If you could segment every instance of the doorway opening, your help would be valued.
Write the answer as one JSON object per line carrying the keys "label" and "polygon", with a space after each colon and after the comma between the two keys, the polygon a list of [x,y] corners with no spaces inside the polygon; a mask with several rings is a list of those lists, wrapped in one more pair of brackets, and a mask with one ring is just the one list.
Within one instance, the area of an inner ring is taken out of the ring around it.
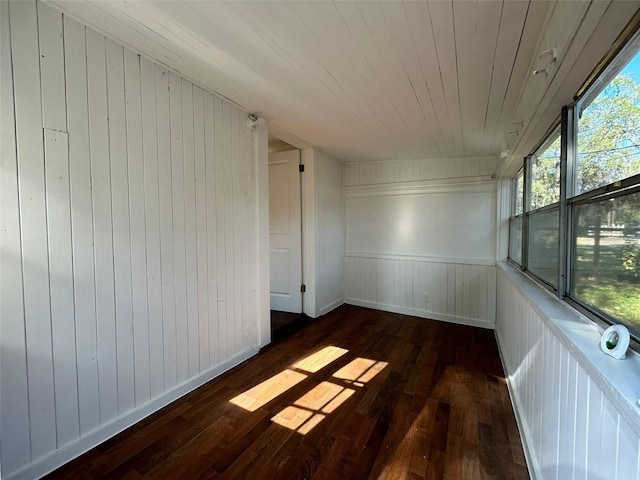
{"label": "doorway opening", "polygon": [[303,302],[304,288],[303,284],[302,239],[301,170],[301,150],[274,136],[270,133],[268,138],[269,156],[269,221],[270,265],[270,285],[271,325],[272,341],[285,337],[298,330],[305,322],[303,311]]}

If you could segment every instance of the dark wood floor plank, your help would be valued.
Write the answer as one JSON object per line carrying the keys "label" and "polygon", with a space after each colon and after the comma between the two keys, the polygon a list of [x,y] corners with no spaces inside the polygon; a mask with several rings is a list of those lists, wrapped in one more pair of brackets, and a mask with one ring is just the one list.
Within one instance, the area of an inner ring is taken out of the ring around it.
{"label": "dark wood floor plank", "polygon": [[[344,305],[326,316],[305,322],[304,328],[264,349],[259,354],[180,399],[49,475],[49,479],[198,479],[408,479],[412,480],[445,479],[524,479],[529,478],[493,331]],[[320,352],[312,361],[300,363],[303,359]],[[240,395],[248,404],[233,400]],[[337,347],[346,350],[334,356]]]}
{"label": "dark wood floor plank", "polygon": [[147,476],[153,478],[184,478],[190,471],[193,464],[199,465],[206,461],[209,454],[220,440],[219,432],[227,426],[231,420],[225,416],[221,416],[207,426],[178,448],[172,452],[166,461],[160,463],[148,472]]}
{"label": "dark wood floor plank", "polygon": [[444,452],[431,448],[429,452],[428,460],[427,465],[427,470],[425,476],[425,480],[441,480],[444,478],[444,474],[445,452]]}

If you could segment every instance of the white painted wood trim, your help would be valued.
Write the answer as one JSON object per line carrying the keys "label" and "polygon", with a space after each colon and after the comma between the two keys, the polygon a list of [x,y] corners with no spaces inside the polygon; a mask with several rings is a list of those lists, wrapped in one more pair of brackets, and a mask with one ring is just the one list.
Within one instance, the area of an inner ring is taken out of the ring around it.
{"label": "white painted wood trim", "polygon": [[496,258],[499,260],[506,260],[508,256],[509,240],[509,218],[511,214],[512,186],[511,178],[503,179],[498,180],[498,186],[496,198],[496,232],[495,236],[496,244]]}
{"label": "white painted wood trim", "polygon": [[318,309],[318,316],[321,316],[326,314],[337,308],[345,303],[345,302],[344,298],[341,298],[324,306]]}
{"label": "white painted wood trim", "polygon": [[315,165],[316,205],[316,216],[315,229],[316,247],[315,251],[316,263],[316,303],[318,316],[326,313],[329,306],[337,302],[342,302],[344,295],[344,218],[345,214],[344,199],[344,167],[342,161],[315,149],[316,159]]}
{"label": "white painted wood trim", "polygon": [[316,318],[319,314],[316,306],[317,294],[317,273],[316,264],[318,260],[318,256],[316,243],[317,221],[316,217],[317,205],[316,166],[316,151],[311,148],[305,148],[301,153],[301,161],[306,170],[301,174],[302,198],[302,252],[303,274],[302,281],[306,287],[306,291],[303,295],[303,313],[312,318]]}
{"label": "white painted wood trim", "polygon": [[308,149],[312,149],[313,145],[306,141],[301,139],[300,138],[273,124],[269,122],[268,129],[271,134],[283,141],[299,149],[303,150]]}
{"label": "white painted wood trim", "polygon": [[389,253],[358,251],[347,251],[344,257],[367,258],[372,258],[409,261],[424,261],[436,263],[473,265],[494,266],[496,265],[495,259],[489,258],[454,257],[431,256],[425,255],[408,255]]}
{"label": "white painted wood trim", "polygon": [[[443,158],[438,157],[436,158],[414,159],[392,159],[370,160],[350,160],[344,161],[345,165],[355,165],[389,163],[402,163],[419,161],[429,163],[427,162],[441,161]],[[447,157],[447,162],[455,162],[456,160],[473,161],[496,161],[496,156],[479,156],[475,157]]]}
{"label": "white painted wood trim", "polygon": [[351,305],[359,306],[384,311],[415,316],[428,319],[442,321],[452,323],[489,329],[494,329],[495,323],[493,322],[483,321],[471,318],[454,316],[433,312],[395,306],[391,305],[360,300],[351,298],[345,298],[344,303]]}
{"label": "white painted wood trim", "polygon": [[412,182],[401,182],[369,185],[349,186],[345,187],[346,198],[377,196],[402,195],[414,195],[440,193],[468,193],[489,192],[494,191],[497,187],[497,183],[489,177],[459,177],[454,179],[447,179],[431,180]]}
{"label": "white painted wood trim", "polygon": [[263,347],[271,342],[270,299],[270,265],[269,242],[269,176],[268,153],[268,130],[267,125],[256,127],[253,134],[254,138],[254,150],[256,174],[257,204],[257,237],[256,241],[257,259],[257,317],[259,346]]}
{"label": "white painted wood trim", "polygon": [[522,444],[528,470],[531,480],[538,480],[537,471],[535,468],[534,454],[528,441],[532,436],[527,424],[524,420],[522,412],[524,412],[524,406],[521,404],[520,397],[517,392],[512,379],[508,372],[514,371],[508,361],[503,348],[504,343],[499,330],[494,326],[496,340],[503,369],[506,376],[506,381],[509,392],[509,396],[516,419],[516,423]]}
{"label": "white painted wood trim", "polygon": [[161,395],[146,403],[141,405],[131,412],[88,433],[74,442],[69,444],[64,447],[18,471],[5,478],[7,480],[24,480],[41,477],[54,470],[72,459],[93,448],[106,440],[136,423],[167,405],[245,361],[258,353],[258,346],[247,349],[181,384],[175,386]]}

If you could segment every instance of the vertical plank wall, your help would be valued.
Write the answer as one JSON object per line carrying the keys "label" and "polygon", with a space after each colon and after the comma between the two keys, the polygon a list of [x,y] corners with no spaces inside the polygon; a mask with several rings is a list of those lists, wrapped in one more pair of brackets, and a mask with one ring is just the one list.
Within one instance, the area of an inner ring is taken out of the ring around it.
{"label": "vertical plank wall", "polygon": [[509,379],[511,393],[531,468],[537,479],[559,479],[629,480],[640,478],[640,436],[621,414],[596,382],[549,327],[531,300],[516,287],[508,274],[498,268],[497,289],[498,298],[496,332],[505,369]]}
{"label": "vertical plank wall", "polygon": [[[344,169],[344,180],[346,196],[346,230],[347,240],[345,260],[345,302],[385,310],[492,328],[495,318],[495,276],[494,253],[487,255],[480,261],[472,259],[474,255],[471,251],[462,251],[458,258],[440,257],[424,250],[418,255],[397,251],[369,252],[361,251],[349,241],[349,218],[359,215],[351,204],[350,197],[357,194],[360,189],[369,187],[380,190],[372,196],[385,195],[384,188],[397,187],[398,194],[409,204],[413,195],[412,186],[428,186],[447,183],[451,188],[448,195],[457,196],[456,192],[477,180],[489,180],[496,167],[496,160],[492,158],[463,158],[459,159],[448,159],[346,163]],[[493,250],[493,242],[489,237],[483,250]],[[491,230],[495,225],[487,225],[487,235],[492,236]],[[445,186],[438,191],[446,195],[449,187]],[[482,216],[492,216],[493,212],[481,211]],[[389,229],[390,225],[378,225],[378,229]],[[480,206],[468,204],[470,211]],[[433,224],[429,228],[438,229],[438,225]]]}
{"label": "vertical plank wall", "polygon": [[252,132],[246,127],[244,111],[38,2],[0,2],[2,44],[1,271],[1,406],[3,475],[36,476],[131,422],[257,351],[256,286],[257,194]]}
{"label": "vertical plank wall", "polygon": [[344,302],[343,286],[344,256],[343,233],[344,211],[343,162],[322,152],[316,152],[315,166],[317,199],[316,218],[316,247],[317,251],[315,256],[318,260],[316,267],[316,303],[318,315],[324,315]]}

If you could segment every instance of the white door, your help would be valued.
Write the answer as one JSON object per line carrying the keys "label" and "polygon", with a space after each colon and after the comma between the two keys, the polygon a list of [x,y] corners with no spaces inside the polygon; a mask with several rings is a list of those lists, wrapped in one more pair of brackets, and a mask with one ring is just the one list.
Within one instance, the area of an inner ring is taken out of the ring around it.
{"label": "white door", "polygon": [[271,309],[281,311],[296,313],[302,313],[302,295],[301,291],[302,277],[301,219],[300,176],[299,168],[300,158],[300,150],[269,153],[269,213],[270,235],[270,253]]}

